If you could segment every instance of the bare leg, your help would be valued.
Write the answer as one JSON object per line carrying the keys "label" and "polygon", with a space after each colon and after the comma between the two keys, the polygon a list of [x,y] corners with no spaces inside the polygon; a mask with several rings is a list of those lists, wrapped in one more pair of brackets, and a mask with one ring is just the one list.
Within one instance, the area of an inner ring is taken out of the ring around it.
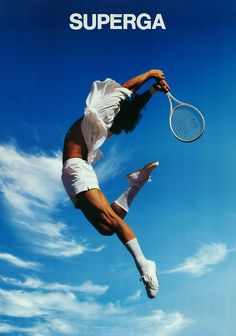
{"label": "bare leg", "polygon": [[104,235],[112,235],[114,232],[122,242],[133,257],[137,267],[140,273],[148,295],[150,298],[154,298],[158,292],[158,281],[156,273],[156,266],[154,262],[146,259],[143,254],[136,237],[133,231],[127,223],[123,221],[123,219],[115,213],[108,201],[101,191],[97,189],[93,189],[77,195],[78,205],[86,217],[99,232]]}
{"label": "bare leg", "polygon": [[133,231],[127,223],[123,221],[121,217],[115,213],[108,201],[104,195],[99,189],[93,189],[88,191],[81,193],[77,196],[80,208],[86,217],[99,232],[104,235],[111,235],[115,232],[119,238],[124,244],[129,241],[136,237]]}

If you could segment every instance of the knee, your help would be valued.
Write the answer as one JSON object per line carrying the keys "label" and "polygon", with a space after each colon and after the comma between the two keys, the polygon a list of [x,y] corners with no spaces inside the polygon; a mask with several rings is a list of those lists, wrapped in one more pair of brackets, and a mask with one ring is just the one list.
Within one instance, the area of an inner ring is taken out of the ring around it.
{"label": "knee", "polygon": [[109,236],[114,234],[122,224],[122,219],[115,215],[111,213],[105,213],[103,212],[99,214],[99,226],[100,230],[99,230],[101,234]]}
{"label": "knee", "polygon": [[109,228],[105,226],[100,225],[98,228],[99,233],[103,235],[104,236],[111,236],[116,232],[110,228]]}

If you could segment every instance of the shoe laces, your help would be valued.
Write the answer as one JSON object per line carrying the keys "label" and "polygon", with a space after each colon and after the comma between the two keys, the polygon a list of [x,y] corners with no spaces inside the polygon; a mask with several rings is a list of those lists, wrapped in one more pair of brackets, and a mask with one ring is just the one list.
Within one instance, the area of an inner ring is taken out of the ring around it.
{"label": "shoe laces", "polygon": [[142,281],[145,285],[146,286],[150,287],[151,288],[155,289],[155,287],[153,283],[152,277],[148,274],[144,273],[146,274],[144,274],[140,277],[140,281]]}

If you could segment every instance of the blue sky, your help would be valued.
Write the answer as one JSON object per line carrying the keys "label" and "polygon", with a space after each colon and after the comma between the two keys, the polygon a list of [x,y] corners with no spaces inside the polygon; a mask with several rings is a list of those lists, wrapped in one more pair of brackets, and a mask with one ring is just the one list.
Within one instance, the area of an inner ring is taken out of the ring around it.
{"label": "blue sky", "polygon": [[[235,86],[235,25],[236,7],[234,1],[158,1],[68,1],[9,1],[2,1],[0,6],[1,46],[0,62],[1,66],[0,181],[1,190],[0,241],[0,333],[6,335],[69,335],[88,336],[93,335],[164,336],[181,335],[196,336],[200,334],[216,336],[232,336],[236,331],[235,317],[236,303],[235,287],[236,229],[235,189],[236,185],[235,127],[236,121],[233,90]],[[160,160],[160,167],[153,173],[152,182],[147,184],[136,198],[127,220],[136,233],[146,256],[155,260],[159,267],[160,295],[154,300],[148,300],[131,257],[116,237],[103,237],[96,232],[77,209],[73,208],[60,183],[61,155],[64,134],[72,123],[82,115],[86,97],[94,80],[109,77],[121,82],[152,68],[159,68],[164,70],[174,96],[195,105],[203,112],[207,126],[204,135],[196,142],[189,144],[178,142],[168,129],[168,100],[161,94],[152,98],[145,110],[139,127],[131,134],[112,138],[102,147],[105,157],[95,167],[105,194],[112,202],[126,187],[125,175],[152,160]],[[69,15],[74,12],[89,13],[162,13],[167,30],[150,31],[111,31],[107,29],[99,31],[72,31],[69,27]]]}

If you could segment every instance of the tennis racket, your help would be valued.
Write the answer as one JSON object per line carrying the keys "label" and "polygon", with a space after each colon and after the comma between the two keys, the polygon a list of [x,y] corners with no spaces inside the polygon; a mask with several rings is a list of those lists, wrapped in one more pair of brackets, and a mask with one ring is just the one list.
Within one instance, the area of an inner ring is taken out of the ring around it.
{"label": "tennis racket", "polygon": [[168,98],[170,105],[170,115],[169,120],[170,128],[175,137],[179,140],[185,142],[191,142],[197,140],[203,133],[205,129],[205,121],[203,116],[201,112],[195,107],[189,104],[182,102],[178,100],[168,91],[166,94]]}

